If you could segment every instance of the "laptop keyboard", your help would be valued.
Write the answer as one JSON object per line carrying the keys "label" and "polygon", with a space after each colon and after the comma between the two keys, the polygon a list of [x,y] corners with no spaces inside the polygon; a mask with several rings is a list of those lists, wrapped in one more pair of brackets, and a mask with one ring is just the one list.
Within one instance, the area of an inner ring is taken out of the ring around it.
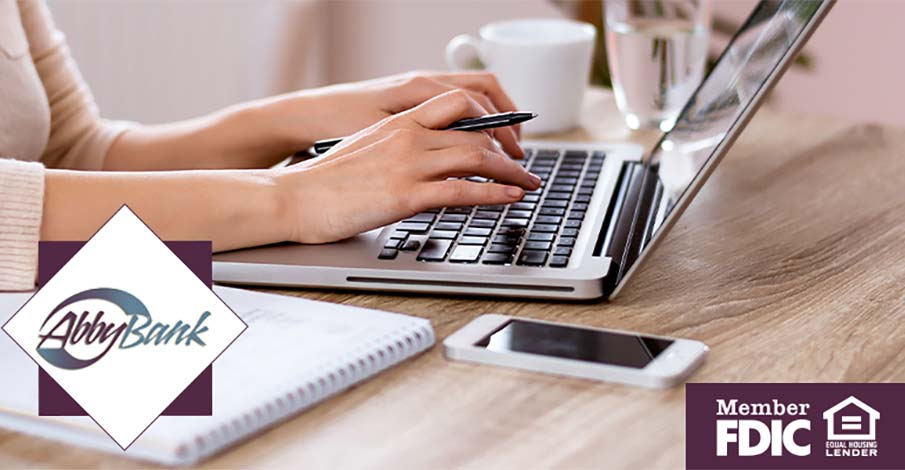
{"label": "laptop keyboard", "polygon": [[[568,263],[600,174],[605,158],[605,153],[580,150],[526,149],[526,157],[520,163],[542,179],[541,188],[526,193],[522,201],[506,205],[466,207],[451,207],[423,212],[397,224],[378,256],[380,260],[393,260],[406,253],[417,254],[416,260],[424,262],[439,262],[565,268]],[[487,182],[485,178],[473,177],[467,179],[478,182]]]}

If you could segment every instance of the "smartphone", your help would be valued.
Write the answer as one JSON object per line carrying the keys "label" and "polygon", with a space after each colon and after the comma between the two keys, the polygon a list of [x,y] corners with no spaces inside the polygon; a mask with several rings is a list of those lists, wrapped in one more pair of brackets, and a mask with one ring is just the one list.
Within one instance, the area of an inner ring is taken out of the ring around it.
{"label": "smartphone", "polygon": [[704,361],[708,348],[705,344],[692,340],[654,336],[615,330],[602,329],[487,313],[477,318],[444,340],[444,353],[448,359],[480,363],[589,379],[655,388],[665,388],[681,383]]}

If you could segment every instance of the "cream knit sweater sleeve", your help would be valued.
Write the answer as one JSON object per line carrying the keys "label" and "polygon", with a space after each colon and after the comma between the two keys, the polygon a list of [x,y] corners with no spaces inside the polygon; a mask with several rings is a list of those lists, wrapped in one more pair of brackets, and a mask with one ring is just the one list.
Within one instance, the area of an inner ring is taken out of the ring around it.
{"label": "cream knit sweater sleeve", "polygon": [[[33,139],[47,143],[39,162],[20,161],[37,159],[38,155],[31,156],[11,154],[0,144],[0,291],[33,289],[36,280],[38,243],[43,212],[44,185],[44,167],[89,170],[99,170],[113,141],[130,125],[102,120],[91,94],[72,59],[63,35],[56,27],[44,0],[17,0],[17,4],[7,4],[3,12],[8,17],[0,18],[0,40],[4,41],[0,54],[26,50],[29,57],[7,58],[8,64],[20,64],[25,73],[0,74],[0,87],[6,87],[4,96],[15,97],[14,102],[1,104],[18,106],[20,114],[7,109],[6,118],[21,119],[23,115],[35,116],[37,109],[50,116],[49,134],[45,127],[3,136],[7,139]],[[32,76],[39,90],[43,89],[46,99],[35,99],[25,91],[29,85],[21,80],[22,76]],[[14,23],[16,9],[21,23],[21,30]],[[10,129],[0,121],[0,132]],[[49,108],[49,112],[27,106]],[[35,72],[29,72],[24,68],[32,66]],[[3,159],[13,157],[20,160]]]}
{"label": "cream knit sweater sleeve", "polygon": [[36,276],[38,243],[40,232],[44,187],[44,169],[40,163],[0,159],[0,291],[17,290],[28,290],[34,287]]}

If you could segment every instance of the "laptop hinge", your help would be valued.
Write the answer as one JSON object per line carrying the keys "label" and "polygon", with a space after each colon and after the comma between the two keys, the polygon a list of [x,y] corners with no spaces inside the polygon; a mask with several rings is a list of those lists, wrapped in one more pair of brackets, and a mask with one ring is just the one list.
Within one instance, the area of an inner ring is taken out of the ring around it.
{"label": "laptop hinge", "polygon": [[604,281],[603,289],[606,295],[613,291],[624,275],[640,254],[650,237],[654,222],[659,199],[662,194],[662,186],[655,171],[639,162],[625,162],[618,185],[618,189],[607,215],[608,222],[603,225],[594,253],[597,257],[602,253],[611,258],[611,268]]}

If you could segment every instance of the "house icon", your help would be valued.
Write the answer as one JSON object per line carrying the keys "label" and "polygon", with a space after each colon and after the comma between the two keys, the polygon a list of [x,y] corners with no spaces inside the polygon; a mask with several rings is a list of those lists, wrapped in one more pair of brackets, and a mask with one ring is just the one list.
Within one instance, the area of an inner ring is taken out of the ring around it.
{"label": "house icon", "polygon": [[854,396],[849,397],[823,412],[823,417],[827,422],[827,440],[876,440],[876,421],[880,418],[880,413]]}

